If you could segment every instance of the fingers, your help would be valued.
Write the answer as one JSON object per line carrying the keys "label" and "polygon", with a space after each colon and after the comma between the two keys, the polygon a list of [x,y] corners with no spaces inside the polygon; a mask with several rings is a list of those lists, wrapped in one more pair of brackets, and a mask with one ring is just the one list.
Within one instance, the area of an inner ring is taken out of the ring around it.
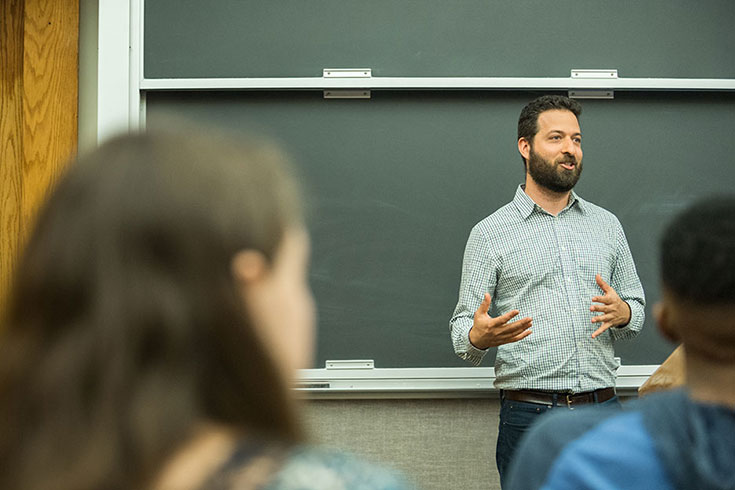
{"label": "fingers", "polygon": [[502,324],[497,327],[496,328],[498,332],[498,336],[504,338],[512,338],[526,331],[532,327],[532,320],[529,316],[525,318],[511,323]]}
{"label": "fingers", "polygon": [[611,304],[616,300],[611,296],[596,296],[591,299],[592,302],[598,303],[609,304],[607,305]]}
{"label": "fingers", "polygon": [[513,337],[512,337],[505,342],[503,343],[509,343],[516,342],[532,334],[532,330],[525,330],[519,334]]}
{"label": "fingers", "polygon": [[595,338],[607,330],[612,326],[612,324],[608,322],[606,322],[599,328],[594,332],[592,334],[592,338]]}
{"label": "fingers", "polygon": [[610,322],[615,319],[613,314],[602,314],[604,315],[599,315],[592,317],[591,322],[595,323],[604,322]]}
{"label": "fingers", "polygon": [[497,317],[491,317],[488,313],[491,302],[491,296],[486,292],[482,302],[474,314],[473,325],[469,333],[469,340],[475,347],[483,349],[517,341],[531,334],[532,319],[529,317],[510,323],[509,322],[520,313],[519,310],[511,310]]}
{"label": "fingers", "polygon": [[483,300],[480,305],[476,311],[476,313],[483,314],[487,314],[489,310],[491,303],[491,297],[489,293],[485,293],[484,296]]}
{"label": "fingers", "polygon": [[[614,305],[613,307],[611,303],[605,303],[601,304],[594,304],[590,306],[590,311],[593,312],[611,313],[614,309]],[[593,300],[594,302],[594,297]]]}
{"label": "fingers", "polygon": [[496,346],[516,342],[532,334],[532,330],[530,330],[532,323],[531,318],[525,318],[521,320],[511,323],[499,328],[496,337]]}
{"label": "fingers", "polygon": [[511,330],[524,330],[532,326],[532,319],[529,317],[527,317],[522,319],[505,325],[505,328]]}
{"label": "fingers", "polygon": [[501,325],[506,323],[520,313],[519,310],[512,310],[500,316],[495,318],[496,321]]}
{"label": "fingers", "polygon": [[597,283],[597,284],[602,290],[602,291],[606,294],[613,289],[602,279],[602,278],[600,274],[596,274],[595,279]]}

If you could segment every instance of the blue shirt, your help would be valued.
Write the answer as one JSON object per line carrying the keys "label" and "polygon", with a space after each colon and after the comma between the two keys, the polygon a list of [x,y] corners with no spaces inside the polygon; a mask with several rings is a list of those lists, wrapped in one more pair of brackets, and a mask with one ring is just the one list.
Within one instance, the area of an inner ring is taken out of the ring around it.
{"label": "blue shirt", "polygon": [[[458,302],[450,322],[451,334],[455,352],[462,358],[478,366],[487,351],[474,348],[468,339],[474,314],[487,291],[492,297],[491,316],[495,317],[514,309],[521,311],[517,318],[531,317],[533,321],[532,334],[520,341],[498,347],[495,365],[495,386],[500,389],[531,389],[580,392],[614,386],[618,364],[614,359],[613,340],[633,338],[643,327],[645,298],[629,247],[620,223],[612,213],[582,199],[572,192],[567,206],[556,216],[544,211],[519,186],[512,201],[481,221],[472,229],[465,250]],[[596,273],[600,275],[630,307],[631,319],[627,325],[609,329],[594,339],[590,336],[601,324],[592,322],[591,298],[603,294],[595,280]]]}
{"label": "blue shirt", "polygon": [[706,403],[692,399],[685,389],[656,393],[625,404],[623,411],[594,406],[571,411],[560,411],[546,415],[523,437],[508,474],[507,490],[556,489],[588,489],[665,490],[670,489],[735,490],[735,410],[727,406]]}
{"label": "blue shirt", "polygon": [[561,490],[580,489],[615,490],[619,489],[634,490],[664,490],[674,488],[665,468],[656,451],[654,442],[644,427],[643,417],[640,412],[623,414],[603,422],[566,446],[552,465],[545,481],[541,488],[545,490]]}

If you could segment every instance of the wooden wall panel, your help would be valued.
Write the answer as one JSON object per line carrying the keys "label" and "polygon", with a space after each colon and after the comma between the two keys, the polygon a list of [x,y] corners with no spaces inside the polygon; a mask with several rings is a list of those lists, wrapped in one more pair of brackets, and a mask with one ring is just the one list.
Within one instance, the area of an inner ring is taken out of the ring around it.
{"label": "wooden wall panel", "polygon": [[62,0],[26,0],[24,19],[23,99],[24,132],[23,157],[23,193],[21,203],[22,228],[21,237],[27,236],[39,205],[45,200],[49,190],[76,149],[77,137],[78,65],[78,1]]}
{"label": "wooden wall panel", "polygon": [[0,0],[0,69],[2,81],[0,96],[0,196],[0,311],[1,313],[14,267],[23,245],[32,227],[38,209],[71,156],[75,153],[77,144],[78,58],[79,5],[78,0]]}
{"label": "wooden wall panel", "polygon": [[22,163],[23,108],[22,103],[23,29],[23,0],[0,0],[0,191],[0,309],[9,285],[12,268],[18,253],[21,224]]}

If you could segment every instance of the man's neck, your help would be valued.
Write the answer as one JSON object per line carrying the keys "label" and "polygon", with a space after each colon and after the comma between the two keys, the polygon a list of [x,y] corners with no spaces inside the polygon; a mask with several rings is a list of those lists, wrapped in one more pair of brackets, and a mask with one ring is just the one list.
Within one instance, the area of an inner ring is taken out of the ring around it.
{"label": "man's neck", "polygon": [[526,174],[526,179],[524,189],[525,192],[536,204],[549,213],[555,216],[565,208],[569,202],[571,191],[560,193],[552,191],[536,183],[530,175]]}
{"label": "man's neck", "polygon": [[735,410],[735,365],[724,365],[702,360],[687,353],[686,360],[686,383],[692,398],[703,403],[723,405]]}

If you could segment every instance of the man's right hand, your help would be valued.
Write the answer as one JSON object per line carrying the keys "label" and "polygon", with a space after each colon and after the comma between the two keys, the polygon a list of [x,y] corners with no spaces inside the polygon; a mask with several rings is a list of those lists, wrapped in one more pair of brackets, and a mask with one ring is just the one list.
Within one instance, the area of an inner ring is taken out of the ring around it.
{"label": "man's right hand", "polygon": [[488,313],[491,303],[491,297],[489,293],[485,293],[484,298],[482,302],[474,314],[473,325],[469,333],[469,339],[473,346],[479,349],[484,349],[518,341],[526,337],[532,333],[529,329],[532,325],[532,319],[528,317],[508,324],[511,319],[519,314],[519,310],[513,310],[494,318],[488,315]]}

